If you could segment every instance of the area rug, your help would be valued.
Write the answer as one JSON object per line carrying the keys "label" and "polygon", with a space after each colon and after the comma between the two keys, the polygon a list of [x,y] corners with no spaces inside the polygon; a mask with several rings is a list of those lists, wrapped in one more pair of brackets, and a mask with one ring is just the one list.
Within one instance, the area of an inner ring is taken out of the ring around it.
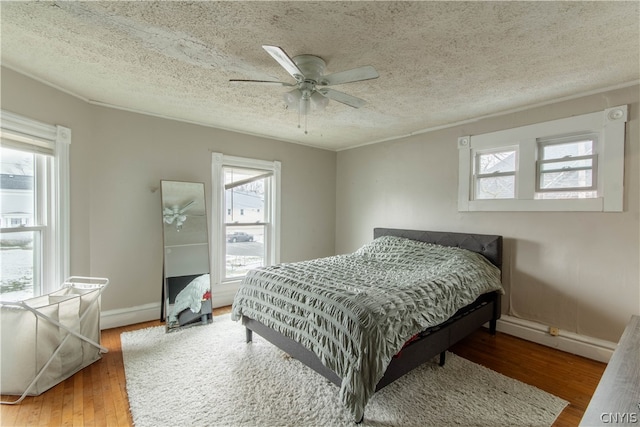
{"label": "area rug", "polygon": [[[166,334],[163,326],[122,333],[121,338],[127,389],[132,417],[136,427],[183,426],[355,426],[350,415],[340,402],[337,387],[312,370],[255,334],[253,343],[245,343],[245,328],[225,315],[214,317],[213,323]],[[444,367],[438,366],[437,361],[427,363],[376,393],[365,407],[364,426],[550,426],[568,402],[449,353]]]}

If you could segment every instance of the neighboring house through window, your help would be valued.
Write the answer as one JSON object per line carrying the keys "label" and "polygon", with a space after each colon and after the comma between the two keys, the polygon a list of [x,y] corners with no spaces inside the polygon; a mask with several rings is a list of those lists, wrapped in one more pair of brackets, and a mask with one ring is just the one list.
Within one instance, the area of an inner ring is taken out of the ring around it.
{"label": "neighboring house through window", "polygon": [[71,134],[68,128],[44,124],[3,110],[0,117],[0,281],[0,301],[17,301],[47,293],[59,288],[69,273],[69,189],[68,154]]}

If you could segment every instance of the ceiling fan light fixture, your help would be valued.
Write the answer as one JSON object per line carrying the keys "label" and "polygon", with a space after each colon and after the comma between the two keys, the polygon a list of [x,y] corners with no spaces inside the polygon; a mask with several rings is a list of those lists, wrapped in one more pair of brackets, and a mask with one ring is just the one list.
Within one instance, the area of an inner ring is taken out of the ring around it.
{"label": "ceiling fan light fixture", "polygon": [[301,119],[304,115],[304,133],[307,134],[307,120],[308,114],[312,111],[320,111],[325,108],[329,101],[329,99],[314,90],[304,89],[295,89],[284,94],[283,96],[287,109],[295,110],[298,114],[298,128],[301,128]]}
{"label": "ceiling fan light fixture", "polygon": [[[302,93],[299,89],[295,89],[283,94],[283,98],[287,109],[298,112],[303,115],[313,112],[321,111],[326,107],[329,102],[329,99],[319,93],[314,91],[311,96],[307,98],[307,102],[303,103],[304,97]],[[310,101],[310,106],[306,103]]]}

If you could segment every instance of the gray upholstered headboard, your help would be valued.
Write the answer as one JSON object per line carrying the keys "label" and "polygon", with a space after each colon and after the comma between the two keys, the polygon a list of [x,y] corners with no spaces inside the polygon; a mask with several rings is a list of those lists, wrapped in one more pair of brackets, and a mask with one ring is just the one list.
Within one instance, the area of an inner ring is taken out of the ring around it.
{"label": "gray upholstered headboard", "polygon": [[502,261],[502,236],[465,233],[428,231],[397,229],[381,228],[374,228],[374,238],[388,235],[402,237],[424,242],[438,244],[444,246],[449,246],[458,247],[482,254],[493,264],[501,269]]}

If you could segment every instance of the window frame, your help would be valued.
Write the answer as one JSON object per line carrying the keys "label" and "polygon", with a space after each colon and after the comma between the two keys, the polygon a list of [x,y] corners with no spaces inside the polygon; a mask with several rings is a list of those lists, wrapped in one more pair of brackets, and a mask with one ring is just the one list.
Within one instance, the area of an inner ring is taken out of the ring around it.
{"label": "window frame", "polygon": [[[458,190],[458,212],[480,211],[584,211],[617,212],[623,211],[624,149],[628,105],[622,105],[596,112],[478,135],[469,135],[458,138],[459,165]],[[576,134],[594,134],[597,139],[594,150],[597,156],[596,178],[597,198],[552,199],[536,198],[538,147],[538,141]],[[484,151],[505,149],[517,145],[516,186],[515,199],[475,199],[474,165],[476,153]]]}
{"label": "window frame", "polygon": [[[471,191],[473,195],[474,200],[504,200],[507,198],[478,198],[478,188],[479,180],[496,177],[514,176],[514,197],[517,197],[517,182],[518,176],[517,172],[518,160],[518,146],[503,146],[505,147],[494,148],[483,150],[478,150],[474,153],[473,162],[473,173],[472,177],[473,183]],[[508,152],[514,152],[515,158],[514,170],[505,172],[498,171],[490,173],[479,173],[480,165],[480,157],[483,155],[499,153],[505,153]]]}
{"label": "window frame", "polygon": [[[576,192],[587,191],[597,191],[598,187],[598,154],[597,150],[598,146],[598,135],[591,133],[582,133],[577,135],[553,137],[554,138],[538,138],[537,143],[536,174],[536,193],[547,193],[572,191]],[[542,175],[546,173],[553,173],[567,171],[578,171],[580,170],[590,170],[592,173],[591,185],[587,187],[564,187],[542,188]],[[571,156],[551,159],[542,159],[542,153],[545,147],[557,145],[564,145],[573,143],[577,143],[586,139],[592,140],[592,155]],[[568,167],[557,169],[543,170],[542,166],[546,164],[562,163],[573,160],[586,160],[591,159],[591,167]]]}
{"label": "window frame", "polygon": [[265,239],[269,241],[265,242],[265,261],[268,266],[280,262],[280,181],[281,163],[277,161],[269,161],[226,155],[219,153],[212,153],[212,218],[213,226],[211,239],[212,243],[211,260],[213,284],[214,288],[212,292],[223,292],[234,293],[244,276],[237,276],[226,279],[226,237],[225,230],[227,226],[225,219],[227,211],[225,204],[225,194],[224,171],[226,167],[260,170],[272,173],[271,182],[265,190],[265,205],[265,209],[270,209],[265,214],[268,221],[265,227]]}
{"label": "window frame", "polygon": [[59,289],[70,274],[70,185],[69,158],[71,138],[71,129],[62,126],[46,124],[5,110],[0,110],[0,145],[6,147],[36,154],[34,168],[34,186],[36,203],[34,215],[38,218],[38,223],[31,227],[21,227],[17,229],[7,228],[0,229],[3,234],[22,231],[33,231],[39,234],[40,245],[34,245],[34,251],[39,250],[40,265],[34,265],[34,282],[40,280],[39,287],[34,283],[34,296],[44,295]]}

